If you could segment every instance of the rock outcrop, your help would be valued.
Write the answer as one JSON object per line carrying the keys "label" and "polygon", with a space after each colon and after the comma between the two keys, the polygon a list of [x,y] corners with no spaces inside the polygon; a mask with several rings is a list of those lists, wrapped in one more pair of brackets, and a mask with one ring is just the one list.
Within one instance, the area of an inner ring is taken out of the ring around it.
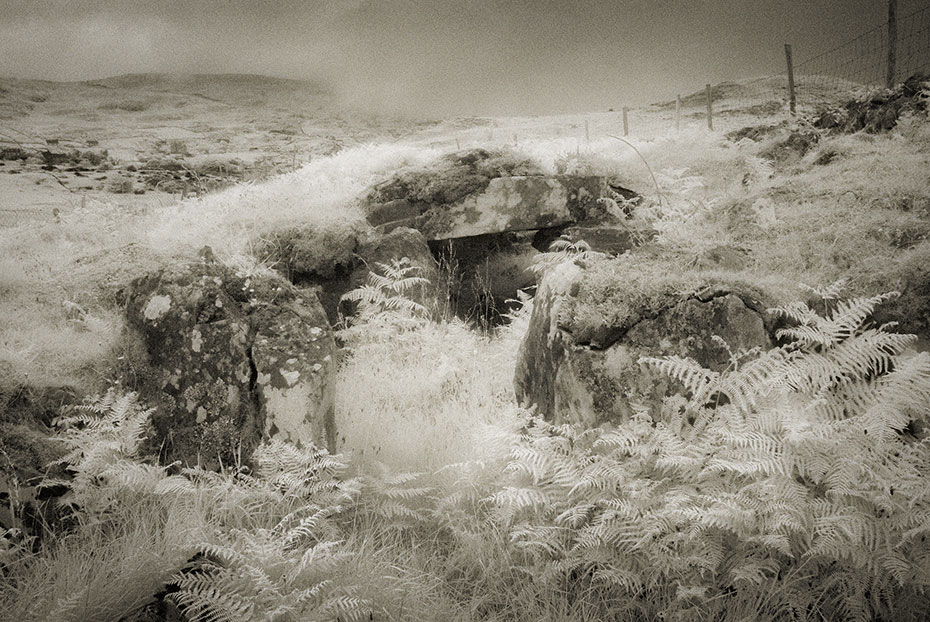
{"label": "rock outcrop", "polygon": [[157,407],[153,420],[154,433],[147,442],[147,449],[169,462],[200,463],[210,468],[248,458],[255,445],[264,437],[281,437],[298,444],[311,442],[319,446],[332,447],[335,433],[333,428],[334,406],[330,379],[334,371],[334,339],[326,316],[315,296],[303,296],[285,279],[268,276],[241,275],[214,261],[204,259],[186,264],[172,265],[134,281],[129,289],[126,313],[128,336],[138,344],[135,383],[145,402]]}
{"label": "rock outcrop", "polygon": [[902,114],[906,112],[927,112],[927,104],[922,94],[930,82],[930,74],[915,74],[893,89],[885,89],[872,94],[865,98],[850,101],[842,106],[828,109],[819,113],[813,121],[814,127],[840,133],[852,133],[860,131],[871,133],[886,132],[895,127]]}
{"label": "rock outcrop", "polygon": [[626,420],[640,404],[657,415],[664,397],[678,389],[668,377],[638,364],[639,357],[673,355],[693,358],[710,369],[721,370],[730,362],[730,353],[717,336],[733,351],[771,346],[775,327],[768,323],[759,294],[744,284],[702,281],[693,275],[670,276],[666,265],[624,255],[624,258],[566,261],[549,270],[539,286],[527,334],[521,344],[514,381],[517,398],[528,405],[536,405],[541,416],[560,422],[579,422],[589,425]]}

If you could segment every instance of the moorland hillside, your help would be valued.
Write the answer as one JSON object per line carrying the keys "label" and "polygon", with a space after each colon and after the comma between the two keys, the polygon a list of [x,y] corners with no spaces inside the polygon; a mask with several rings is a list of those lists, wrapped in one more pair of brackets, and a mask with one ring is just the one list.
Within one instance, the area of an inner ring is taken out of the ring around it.
{"label": "moorland hillside", "polygon": [[[187,192],[178,188],[114,193],[111,185],[79,187],[88,164],[143,174],[140,152],[119,150],[136,131],[184,172],[228,137],[230,154],[258,147],[281,158],[313,123],[293,100],[328,97],[315,86],[256,78],[131,76],[73,86],[4,81],[5,123],[45,142],[8,146],[29,152],[3,162],[10,204],[30,205],[34,216],[0,221],[0,377],[1,612],[16,620],[485,620],[596,619],[921,620],[928,608],[930,511],[926,433],[930,400],[930,172],[929,86],[919,79],[794,118],[765,107],[741,110],[739,87],[723,89],[722,109],[740,110],[747,126],[726,134],[688,125],[647,140],[616,136],[617,113],[530,119],[465,119],[403,127],[404,137],[331,117],[339,148],[314,151],[279,174]],[[76,163],[41,156],[57,138],[81,142]],[[74,112],[56,112],[58,89],[72,89]],[[96,165],[84,153],[114,141]],[[97,122],[110,138],[77,133]],[[18,191],[47,183],[42,197]],[[270,119],[293,135],[258,126]],[[178,123],[186,133],[168,138],[167,128]]]}

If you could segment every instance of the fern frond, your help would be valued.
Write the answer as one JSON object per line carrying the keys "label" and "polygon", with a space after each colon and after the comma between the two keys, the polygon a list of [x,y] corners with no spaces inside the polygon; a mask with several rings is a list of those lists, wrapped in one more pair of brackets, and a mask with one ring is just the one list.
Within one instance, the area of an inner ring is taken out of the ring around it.
{"label": "fern frond", "polygon": [[654,368],[679,381],[694,395],[704,396],[708,387],[713,385],[719,378],[719,373],[707,370],[692,359],[686,359],[676,356],[668,356],[663,358],[643,357],[639,359],[640,363]]}

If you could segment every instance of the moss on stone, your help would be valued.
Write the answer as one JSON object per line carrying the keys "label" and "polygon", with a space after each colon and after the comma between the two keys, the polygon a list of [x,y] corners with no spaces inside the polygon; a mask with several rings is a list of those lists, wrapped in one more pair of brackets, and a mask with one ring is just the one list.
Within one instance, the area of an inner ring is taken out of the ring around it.
{"label": "moss on stone", "polygon": [[584,344],[599,348],[607,347],[623,336],[629,329],[642,320],[654,318],[687,296],[695,296],[708,299],[725,292],[733,292],[741,298],[746,305],[764,316],[767,308],[778,303],[778,298],[754,283],[754,275],[716,271],[709,272],[683,268],[681,264],[657,253],[643,252],[625,254],[615,258],[589,260],[583,277],[576,282],[569,298],[559,317],[559,326],[572,334],[575,344]]}
{"label": "moss on stone", "polygon": [[262,260],[271,263],[292,280],[304,278],[330,279],[352,270],[358,261],[355,256],[360,245],[366,241],[370,234],[370,227],[363,223],[354,222],[325,227],[305,226],[288,228],[265,233],[256,241],[254,254]]}
{"label": "moss on stone", "polygon": [[664,262],[639,255],[626,254],[616,258],[588,260],[583,278],[575,282],[569,298],[559,317],[559,326],[573,335],[575,343],[606,347],[642,319],[655,316],[679,300],[682,294],[697,289],[691,274],[679,272]]}
{"label": "moss on stone", "polygon": [[444,156],[430,166],[398,174],[386,182],[378,185],[370,193],[366,199],[371,203],[383,203],[404,198],[413,203],[424,203],[434,205],[446,205],[455,204],[470,195],[484,191],[493,178],[545,174],[540,166],[530,159],[511,150],[504,148],[491,150],[477,149],[458,152]]}

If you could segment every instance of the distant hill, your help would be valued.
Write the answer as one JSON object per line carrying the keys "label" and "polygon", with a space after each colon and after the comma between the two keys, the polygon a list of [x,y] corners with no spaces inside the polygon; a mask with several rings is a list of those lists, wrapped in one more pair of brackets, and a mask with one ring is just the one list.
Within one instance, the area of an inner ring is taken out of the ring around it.
{"label": "distant hill", "polygon": [[329,155],[355,145],[407,136],[426,124],[419,121],[353,111],[342,105],[336,93],[326,83],[246,74],[174,74],[146,73],[70,82],[0,78],[0,172],[20,177],[55,174],[56,183],[70,190],[199,193],[239,181],[258,179],[296,168],[314,158]]}
{"label": "distant hill", "polygon": [[159,105],[181,108],[198,99],[243,108],[268,107],[294,112],[311,113],[336,112],[340,108],[334,91],[323,82],[287,79],[247,74],[152,74],[130,74],[100,79],[75,82],[59,82],[5,78],[0,78],[0,119],[9,119],[27,115],[36,110],[39,104],[67,106],[69,111],[84,107],[121,109],[132,112],[141,112]]}
{"label": "distant hill", "polygon": [[84,81],[80,83],[89,87],[117,89],[128,91],[146,92],[193,96],[232,105],[248,106],[305,107],[334,107],[336,103],[335,92],[326,84],[319,81],[295,80],[252,74],[169,74],[147,73],[143,74],[129,74],[97,80]]}

